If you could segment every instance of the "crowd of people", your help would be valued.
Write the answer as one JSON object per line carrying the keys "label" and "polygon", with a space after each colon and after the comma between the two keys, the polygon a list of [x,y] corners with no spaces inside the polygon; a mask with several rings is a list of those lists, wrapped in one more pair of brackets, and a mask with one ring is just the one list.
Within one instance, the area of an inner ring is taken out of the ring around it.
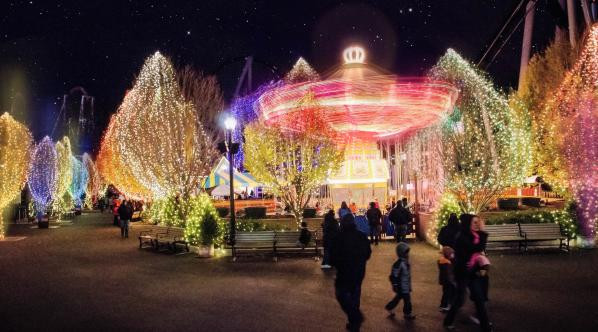
{"label": "crowd of people", "polygon": [[[485,304],[488,300],[489,279],[488,274],[490,263],[485,254],[487,235],[483,230],[481,219],[477,215],[463,214],[458,218],[454,213],[439,233],[438,241],[442,246],[441,254],[438,262],[439,282],[442,287],[442,295],[440,301],[440,311],[446,314],[442,325],[449,331],[455,330],[454,320],[465,301],[468,289],[477,314],[470,319],[480,326],[481,331],[492,331],[492,325],[489,320]],[[336,268],[335,293],[338,302],[348,319],[346,328],[351,331],[359,331],[364,318],[360,309],[361,287],[366,271],[366,266],[372,252],[371,245],[377,245],[380,239],[379,234],[383,215],[376,203],[372,202],[365,214],[370,226],[370,237],[358,229],[354,213],[350,206],[343,202],[338,212],[339,223],[336,218],[334,210],[330,210],[324,215],[323,230],[324,257],[322,263],[322,269]],[[396,247],[397,260],[392,264],[389,278],[394,296],[384,307],[388,312],[390,318],[395,316],[394,310],[403,300],[403,316],[406,321],[415,320],[411,298],[411,270],[409,260],[410,248],[405,239],[407,228],[412,216],[407,207],[407,201],[403,200],[389,211],[389,218],[396,228],[395,236],[398,243]]]}

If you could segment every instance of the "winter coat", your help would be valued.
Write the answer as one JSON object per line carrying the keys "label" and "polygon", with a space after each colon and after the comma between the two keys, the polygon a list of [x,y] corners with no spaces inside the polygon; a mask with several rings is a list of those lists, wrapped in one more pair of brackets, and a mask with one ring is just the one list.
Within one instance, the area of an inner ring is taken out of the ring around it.
{"label": "winter coat", "polygon": [[366,235],[356,229],[355,224],[350,227],[344,227],[332,241],[330,256],[331,260],[331,265],[335,267],[337,271],[337,275],[335,283],[336,287],[353,287],[360,285],[365,275],[366,265],[367,261],[370,257],[371,253],[370,243]]}
{"label": "winter coat", "polygon": [[411,284],[410,265],[407,259],[400,258],[393,263],[391,271],[389,278],[393,287],[393,291],[395,291],[395,293],[406,294],[410,293],[412,291]]}
{"label": "winter coat", "polygon": [[122,204],[118,207],[117,212],[121,220],[131,220],[133,212],[132,213],[132,208],[127,204]]}
{"label": "winter coat", "polygon": [[451,227],[448,225],[444,225],[440,230],[438,234],[437,239],[438,243],[443,246],[448,246],[452,248],[454,248],[456,238],[459,232],[459,227]]}
{"label": "winter coat", "polygon": [[366,215],[367,218],[371,227],[376,227],[380,225],[381,225],[382,212],[377,208],[371,208],[367,210]]}
{"label": "winter coat", "polygon": [[312,234],[311,233],[307,228],[301,228],[299,239],[299,241],[303,246],[307,246],[309,243],[311,239]]}
{"label": "winter coat", "polygon": [[452,262],[448,259],[443,256],[438,260],[439,280],[439,285],[456,285]]}
{"label": "winter coat", "polygon": [[411,221],[411,214],[408,209],[407,209],[400,204],[399,204],[389,212],[389,219],[393,224],[398,225],[406,225],[410,223]]}
{"label": "winter coat", "polygon": [[343,208],[342,208],[338,210],[339,219],[341,219],[347,214],[352,213],[350,209],[346,208],[347,209]]}
{"label": "winter coat", "polygon": [[338,222],[334,219],[329,219],[331,220],[324,220],[323,227],[323,246],[328,249],[331,245],[333,240],[337,235],[339,232],[339,226]]}
{"label": "winter coat", "polygon": [[482,231],[478,232],[480,240],[477,244],[475,244],[473,235],[469,232],[460,232],[457,236],[455,242],[455,264],[454,269],[456,280],[466,280],[469,276],[469,272],[467,268],[467,264],[475,252],[483,252],[486,246],[488,234]]}

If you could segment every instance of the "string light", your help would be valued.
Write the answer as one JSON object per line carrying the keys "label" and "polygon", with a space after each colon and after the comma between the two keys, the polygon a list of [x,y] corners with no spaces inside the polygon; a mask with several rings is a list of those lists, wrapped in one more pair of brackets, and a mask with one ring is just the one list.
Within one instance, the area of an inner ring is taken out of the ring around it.
{"label": "string light", "polygon": [[88,178],[87,185],[85,189],[85,204],[87,208],[91,208],[95,202],[102,194],[103,182],[100,174],[96,165],[88,153],[84,153],[82,157],[82,161],[85,169],[87,170]]}
{"label": "string light", "polygon": [[29,160],[29,150],[32,143],[32,136],[28,129],[22,124],[11,117],[7,112],[0,116],[0,240],[4,238],[4,228],[2,214],[4,209],[20,192],[25,182]]}
{"label": "string light", "polygon": [[144,64],[132,90],[127,93],[115,117],[110,140],[102,143],[111,145],[110,149],[116,155],[114,159],[119,158],[123,166],[129,167],[136,181],[151,192],[152,198],[161,198],[176,194],[186,197],[198,190],[200,179],[208,174],[217,155],[201,124],[198,120],[192,104],[184,100],[175,78],[175,72],[171,63],[157,51],[153,56],[149,57]]}
{"label": "string light", "polygon": [[66,212],[72,208],[72,197],[69,191],[73,178],[72,167],[72,154],[70,141],[68,137],[64,136],[55,146],[57,157],[57,178],[56,191],[53,195],[54,200],[53,205],[53,209],[57,214],[59,218]]}
{"label": "string light", "polygon": [[75,206],[81,206],[82,201],[81,200],[84,193],[86,189],[89,176],[87,169],[82,162],[75,157],[71,155],[71,164],[72,180],[68,190],[71,197],[73,198]]}
{"label": "string light", "polygon": [[455,84],[460,90],[455,112],[443,122],[442,127],[445,188],[453,193],[458,199],[462,212],[479,213],[508,186],[521,183],[526,175],[525,165],[519,162],[516,155],[517,151],[510,146],[517,137],[513,128],[515,123],[511,118],[512,112],[504,95],[496,91],[491,81],[482,73],[450,48],[432,70],[431,77]]}
{"label": "string light", "polygon": [[316,81],[320,80],[320,76],[301,56],[294,65],[292,69],[286,74],[284,79],[285,83],[289,84]]}
{"label": "string light", "polygon": [[553,136],[553,142],[561,153],[562,168],[568,181],[568,187],[577,203],[577,215],[581,234],[585,239],[588,245],[593,245],[598,219],[598,86],[598,24],[594,24],[590,29],[579,57],[572,69],[567,73],[553,99],[547,103],[547,108],[551,110],[553,120],[548,130]]}
{"label": "string light", "polygon": [[54,196],[57,192],[58,176],[58,159],[56,149],[54,144],[50,138],[46,136],[35,147],[32,153],[27,179],[29,187],[35,206],[35,210],[39,213],[45,213],[48,206],[53,200]]}
{"label": "string light", "polygon": [[279,116],[276,122],[270,124],[260,121],[252,123],[245,127],[246,150],[245,159],[245,166],[255,178],[273,191],[293,213],[297,224],[302,220],[302,213],[314,190],[324,183],[330,174],[338,171],[342,163],[344,152],[337,144],[337,134],[323,118],[323,112],[313,94],[308,94],[297,103],[297,112],[283,116]]}

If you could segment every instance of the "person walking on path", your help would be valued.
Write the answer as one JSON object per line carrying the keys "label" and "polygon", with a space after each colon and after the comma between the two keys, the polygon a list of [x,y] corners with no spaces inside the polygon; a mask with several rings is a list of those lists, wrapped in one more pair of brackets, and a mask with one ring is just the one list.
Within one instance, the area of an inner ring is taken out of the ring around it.
{"label": "person walking on path", "polygon": [[370,243],[377,245],[380,239],[380,234],[382,222],[381,221],[382,217],[382,213],[378,207],[377,209],[375,202],[371,202],[370,207],[366,212],[366,217],[368,220],[370,228]]}
{"label": "person walking on path", "polygon": [[367,260],[370,258],[371,250],[369,242],[366,235],[358,231],[356,227],[353,215],[349,213],[344,216],[341,220],[340,232],[333,240],[331,251],[331,264],[336,268],[337,272],[335,283],[335,290],[336,298],[348,318],[348,323],[346,327],[351,331],[359,331],[361,325],[364,319],[360,309],[361,284],[365,276]]}
{"label": "person walking on path", "polygon": [[389,216],[390,221],[394,224],[395,228],[395,237],[397,242],[404,242],[408,231],[409,224],[411,220],[411,214],[407,208],[403,205],[407,205],[407,199],[403,197],[402,203],[397,204],[394,208],[390,211]]}
{"label": "person walking on path", "polygon": [[438,234],[437,239],[438,243],[444,247],[450,247],[454,249],[455,244],[455,240],[460,230],[459,219],[455,213],[451,213],[449,217],[446,225],[441,228]]}
{"label": "person walking on path", "polygon": [[329,210],[324,217],[324,221],[322,226],[323,232],[323,240],[324,254],[321,267],[323,269],[327,269],[331,268],[330,261],[330,256],[331,246],[334,239],[337,235],[339,231],[339,226],[337,221],[333,210]]}
{"label": "person walking on path", "polygon": [[128,238],[128,229],[129,223],[133,213],[131,204],[127,201],[125,199],[120,205],[117,210],[120,220],[121,234],[121,238]]}
{"label": "person walking on path", "polygon": [[393,263],[390,276],[389,277],[395,297],[384,307],[389,313],[389,317],[394,317],[394,310],[402,299],[403,301],[403,312],[405,320],[413,320],[417,317],[412,314],[412,306],[410,294],[412,290],[411,283],[411,277],[410,266],[408,258],[410,248],[406,242],[400,242],[396,248],[396,252],[398,259]]}
{"label": "person walking on path", "polygon": [[[454,269],[456,284],[456,290],[454,299],[450,309],[445,318],[443,324],[446,329],[450,331],[456,330],[453,324],[457,314],[464,303],[466,290],[470,287],[470,292],[475,292],[471,284],[473,271],[468,266],[474,254],[484,252],[487,240],[487,234],[481,230],[481,221],[478,216],[470,214],[463,214],[460,216],[461,226],[461,230],[455,241],[455,260]],[[476,309],[476,316],[480,323],[481,331],[487,332],[492,330],[485,307],[485,301],[480,301],[480,298],[472,296]]]}
{"label": "person walking on path", "polygon": [[451,304],[453,301],[456,288],[456,283],[454,275],[453,265],[454,255],[454,250],[449,246],[444,246],[442,249],[440,258],[438,260],[439,279],[439,283],[442,287],[442,295],[439,310],[445,313],[450,309]]}
{"label": "person walking on path", "polygon": [[343,201],[339,210],[338,211],[338,215],[340,220],[347,214],[352,214],[352,213],[347,204],[345,201]]}

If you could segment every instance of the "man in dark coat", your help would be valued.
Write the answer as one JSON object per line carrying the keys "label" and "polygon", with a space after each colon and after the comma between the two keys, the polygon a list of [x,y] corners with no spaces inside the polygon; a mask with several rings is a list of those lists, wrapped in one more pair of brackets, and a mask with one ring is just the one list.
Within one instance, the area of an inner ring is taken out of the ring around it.
{"label": "man in dark coat", "polygon": [[395,228],[395,238],[397,242],[404,242],[409,229],[409,224],[411,221],[412,216],[408,209],[406,208],[407,204],[406,198],[403,198],[402,202],[398,204],[390,211],[389,216],[389,220],[394,224]]}
{"label": "man in dark coat", "polygon": [[367,260],[370,258],[371,250],[367,236],[361,232],[357,230],[354,219],[353,214],[346,214],[341,220],[341,224],[340,231],[333,241],[331,248],[331,263],[337,270],[335,285],[336,298],[348,318],[347,328],[352,331],[358,331],[363,320],[363,316],[360,310],[360,304],[361,286],[365,273]]}
{"label": "man in dark coat", "polygon": [[123,201],[119,207],[118,207],[117,211],[120,221],[121,233],[121,237],[124,238],[128,238],[128,229],[129,223],[132,217],[133,211],[131,203],[127,201]]}
{"label": "man in dark coat", "polygon": [[451,213],[448,219],[447,225],[443,226],[440,230],[438,234],[437,239],[438,243],[444,247],[450,247],[454,249],[455,245],[455,241],[457,236],[460,231],[460,226],[458,217],[455,213]]}

